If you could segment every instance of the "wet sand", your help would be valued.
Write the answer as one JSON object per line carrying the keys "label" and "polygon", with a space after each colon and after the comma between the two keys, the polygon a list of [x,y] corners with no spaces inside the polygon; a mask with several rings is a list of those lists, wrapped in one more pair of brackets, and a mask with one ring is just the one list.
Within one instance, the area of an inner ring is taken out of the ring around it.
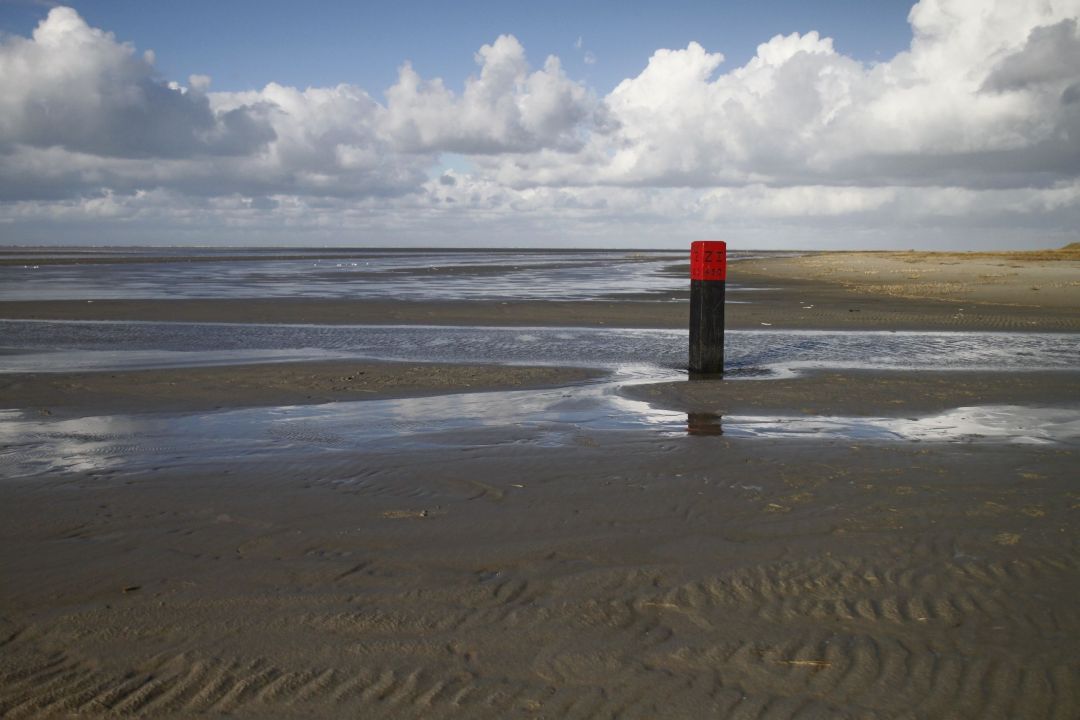
{"label": "wet sand", "polygon": [[[134,473],[117,468],[0,482],[0,717],[135,717],[640,718],[1074,718],[1080,715],[1080,488],[1076,487],[1077,449],[1073,444],[936,443],[753,439],[570,429],[554,446],[524,426],[457,431],[436,447],[298,455],[294,461],[236,461]],[[553,369],[358,364],[348,363],[24,376],[2,390],[12,405],[68,413],[194,409],[404,393],[582,381]],[[788,380],[683,382],[628,388],[625,393],[690,415],[759,412],[904,416],[988,403],[1076,407],[1080,402],[1077,373],[932,373],[826,372]],[[895,297],[816,278],[785,280],[776,274],[754,281],[776,287],[763,305],[729,307],[744,325],[890,329],[1076,329],[1077,308]],[[195,311],[248,322],[301,317],[383,317],[372,303],[244,301],[194,303],[102,303],[88,312],[173,320]],[[678,303],[581,303],[584,323],[678,322]],[[508,322],[503,308],[464,302],[399,308],[404,317],[443,317]],[[79,303],[1,304],[4,316],[74,312]],[[527,324],[561,324],[568,307],[521,302],[535,314]],[[646,319],[638,305],[672,315]]]}
{"label": "wet sand", "polygon": [[[533,327],[538,326],[662,328],[686,328],[689,321],[688,303],[677,300],[656,300],[556,302],[522,301],[494,302],[401,302],[306,299],[227,299],[218,300],[136,300],[0,302],[0,318],[54,320],[118,320],[199,322],[391,325],[408,324]],[[1011,307],[1003,304],[905,298],[858,293],[830,283],[804,280],[771,281],[755,278],[772,289],[730,293],[727,308],[726,319],[729,329],[754,329],[764,327],[779,329],[914,330],[1080,331],[1080,315],[1075,306]]]}
{"label": "wet sand", "polygon": [[1075,449],[1032,446],[748,441],[582,433],[564,447],[538,447],[510,428],[471,435],[465,449],[362,455],[328,455],[316,464],[282,462],[135,475],[92,473],[46,482],[6,481],[0,506],[0,559],[4,580],[0,647],[0,711],[7,717],[189,717],[202,714],[240,717],[547,718],[1074,718],[1080,712],[1078,492]]}
{"label": "wet sand", "polygon": [[[97,372],[0,374],[0,394],[6,407],[28,409],[44,414],[71,417],[147,412],[196,412],[230,408],[298,405],[477,392],[566,386],[605,376],[603,371],[579,368],[333,361]],[[943,371],[902,372],[847,370],[810,372],[793,378],[750,380],[697,379],[632,385],[620,389],[621,394],[661,407],[689,413],[744,414],[793,412],[803,415],[896,416],[934,412],[962,406],[1022,404],[1040,406],[1080,405],[1080,372],[1032,372],[1010,373]]]}
{"label": "wet sand", "polygon": [[0,374],[0,405],[34,410],[42,414],[71,416],[147,412],[188,412],[240,407],[296,405],[469,392],[564,386],[602,375],[602,372],[573,368],[340,361],[330,361],[101,372]]}
{"label": "wet sand", "polygon": [[16,319],[66,320],[119,320],[197,322],[322,324],[334,325],[353,324],[393,325],[399,324],[502,326],[544,326],[685,327],[688,315],[685,303],[641,301],[634,302],[442,301],[437,302],[316,299],[291,299],[138,300],[52,301],[0,301],[0,317]]}

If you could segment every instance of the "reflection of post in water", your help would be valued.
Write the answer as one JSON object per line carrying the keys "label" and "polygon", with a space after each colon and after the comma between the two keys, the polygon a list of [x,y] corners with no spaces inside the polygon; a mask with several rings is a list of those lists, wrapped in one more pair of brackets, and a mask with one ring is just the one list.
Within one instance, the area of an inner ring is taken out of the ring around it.
{"label": "reflection of post in water", "polygon": [[687,432],[689,435],[706,436],[717,436],[723,434],[722,425],[722,415],[711,413],[687,413]]}

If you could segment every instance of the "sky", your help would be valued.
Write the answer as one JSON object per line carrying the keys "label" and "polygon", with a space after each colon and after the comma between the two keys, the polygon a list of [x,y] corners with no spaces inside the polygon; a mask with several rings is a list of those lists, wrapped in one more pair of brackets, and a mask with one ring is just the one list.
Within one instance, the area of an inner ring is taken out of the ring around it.
{"label": "sky", "polygon": [[0,0],[0,243],[387,246],[683,247],[693,239],[716,238],[747,248],[1043,248],[1080,240],[1080,0],[724,1],[506,3],[502,2],[294,3],[277,0],[167,3],[121,0],[60,4],[31,0]]}

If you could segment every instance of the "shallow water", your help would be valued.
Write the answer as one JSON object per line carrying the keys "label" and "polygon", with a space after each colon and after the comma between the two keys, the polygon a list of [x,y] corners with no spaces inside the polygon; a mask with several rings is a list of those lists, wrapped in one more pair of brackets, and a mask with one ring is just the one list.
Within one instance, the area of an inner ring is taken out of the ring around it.
{"label": "shallow water", "polygon": [[138,299],[290,297],[356,299],[454,300],[515,299],[581,300],[636,294],[662,295],[685,290],[686,278],[666,271],[674,264],[687,261],[685,252],[493,252],[369,250],[340,257],[338,253],[305,253],[308,257],[280,257],[281,253],[268,253],[256,259],[223,259],[218,252],[195,255],[196,261],[137,253],[126,257],[161,260],[157,262],[55,265],[43,264],[0,267],[0,300],[91,299]]}
{"label": "shallow water", "polygon": [[[171,367],[292,360],[357,359],[433,362],[556,365],[611,369],[631,365],[652,367],[657,380],[686,366],[687,331],[660,329],[586,328],[508,328],[421,326],[343,326],[83,321],[0,321],[0,372],[53,372]],[[1026,370],[1080,369],[1080,335],[1061,333],[916,332],[739,330],[726,332],[725,346],[728,372],[733,377],[777,377],[808,369],[849,368],[857,369]]]}
{"label": "shallow water", "polygon": [[1030,408],[1019,406],[966,407],[922,418],[737,416],[707,418],[659,408],[619,395],[619,386],[651,379],[654,368],[626,367],[610,379],[559,389],[481,393],[287,407],[252,408],[189,414],[141,414],[53,420],[21,411],[0,411],[0,468],[8,478],[77,471],[142,472],[167,468],[226,468],[254,460],[274,460],[316,464],[330,453],[364,451],[406,451],[420,447],[474,447],[480,445],[526,445],[554,447],[569,445],[600,431],[640,431],[671,436],[718,435],[740,438],[837,439],[872,441],[1051,443],[1080,446],[1080,408]]}
{"label": "shallow water", "polygon": [[[50,258],[73,258],[91,256],[116,262],[85,264],[37,264],[27,255],[26,264],[0,265],[0,300],[175,299],[239,298],[312,298],[433,301],[437,300],[589,300],[634,297],[668,300],[686,295],[686,271],[671,271],[689,263],[687,251],[447,251],[427,250],[301,251],[293,249],[257,251],[176,249],[52,254]],[[788,252],[730,251],[730,260],[797,254]],[[727,289],[733,293],[768,288],[746,288],[730,282]],[[2,257],[18,261],[21,255],[10,253]]]}
{"label": "shallow water", "polygon": [[[1080,440],[1080,408],[1050,409],[1011,407],[964,408],[924,418],[877,418],[749,416],[707,417],[659,409],[618,394],[623,385],[685,378],[686,332],[650,329],[334,326],[119,322],[0,321],[2,372],[54,372],[333,358],[480,363],[573,365],[610,370],[608,378],[559,389],[481,393],[293,407],[257,408],[190,414],[148,414],[55,420],[13,410],[0,413],[0,475],[18,477],[69,471],[136,471],[203,465],[219,468],[253,459],[317,460],[329,452],[405,450],[418,446],[464,447],[487,443],[559,446],[578,441],[584,433],[618,431],[758,438],[851,439],[898,442],[1029,442],[1075,444]],[[1022,333],[774,331],[753,330],[727,333],[728,377],[752,379],[779,377],[814,368],[945,370],[1080,370],[1080,335]]]}

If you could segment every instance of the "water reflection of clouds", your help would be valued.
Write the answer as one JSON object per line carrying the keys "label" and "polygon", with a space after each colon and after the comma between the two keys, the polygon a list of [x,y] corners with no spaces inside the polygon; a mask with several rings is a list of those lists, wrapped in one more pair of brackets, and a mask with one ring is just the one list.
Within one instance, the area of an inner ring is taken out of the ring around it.
{"label": "water reflection of clouds", "polygon": [[668,435],[723,435],[730,438],[837,439],[895,441],[1076,444],[1080,439],[1080,408],[1033,408],[1009,405],[962,408],[923,418],[800,416],[700,416],[663,409],[617,394],[618,382],[605,382],[560,389],[467,394],[291,407],[256,408],[187,415],[142,415],[53,420],[0,415],[0,439],[5,447],[0,463],[8,477],[30,476],[68,471],[136,470],[151,467],[185,467],[195,463],[224,465],[248,459],[290,458],[314,451],[313,463],[324,450],[391,451],[432,444],[468,447],[478,432],[509,429],[532,444],[555,446],[569,444],[580,431],[646,431]]}
{"label": "water reflection of clouds", "polygon": [[8,411],[0,415],[0,443],[5,447],[0,459],[0,466],[15,466],[18,470],[13,476],[54,472],[84,472],[101,471],[122,466],[137,446],[141,432],[138,418],[134,416],[94,417],[53,420],[33,418],[23,411]]}
{"label": "water reflection of clouds", "polygon": [[724,431],[728,436],[764,438],[813,438],[942,442],[964,442],[1036,444],[1061,443],[1072,445],[1080,441],[1080,408],[1046,408],[1000,405],[957,408],[935,415],[918,418],[813,416],[729,416],[724,418]]}

